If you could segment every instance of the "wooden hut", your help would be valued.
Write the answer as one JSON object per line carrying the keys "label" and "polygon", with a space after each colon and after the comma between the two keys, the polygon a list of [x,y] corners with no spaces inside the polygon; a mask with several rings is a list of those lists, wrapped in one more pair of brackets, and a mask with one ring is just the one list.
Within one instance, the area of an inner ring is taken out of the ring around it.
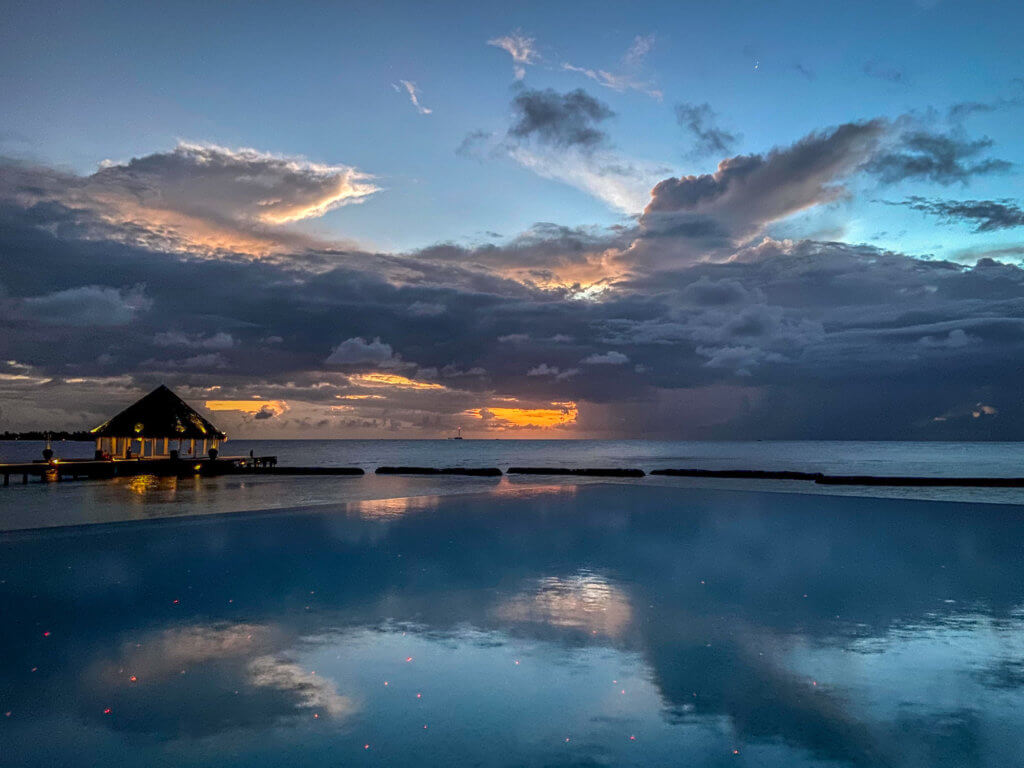
{"label": "wooden hut", "polygon": [[[174,449],[182,455],[205,455],[209,447],[216,449],[227,436],[187,404],[166,386],[162,385],[103,424],[91,430],[96,439],[97,456],[108,455],[113,458],[139,457],[169,455],[172,441],[176,441]],[[162,453],[157,453],[158,443],[162,439]],[[201,454],[196,454],[196,447],[201,440]],[[183,441],[187,441],[187,453],[184,449]]]}

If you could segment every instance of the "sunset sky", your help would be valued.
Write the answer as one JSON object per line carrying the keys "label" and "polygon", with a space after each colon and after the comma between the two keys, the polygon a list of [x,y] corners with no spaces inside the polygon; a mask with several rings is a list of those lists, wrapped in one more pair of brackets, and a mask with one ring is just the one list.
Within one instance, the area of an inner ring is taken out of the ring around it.
{"label": "sunset sky", "polygon": [[1024,429],[1024,175],[1024,6],[1018,3],[893,0],[883,3],[590,3],[420,3],[196,4],[6,3],[0,44],[0,430],[90,428],[164,382],[234,437],[438,437],[462,427],[467,437],[616,437],[750,439],[1019,439]]}

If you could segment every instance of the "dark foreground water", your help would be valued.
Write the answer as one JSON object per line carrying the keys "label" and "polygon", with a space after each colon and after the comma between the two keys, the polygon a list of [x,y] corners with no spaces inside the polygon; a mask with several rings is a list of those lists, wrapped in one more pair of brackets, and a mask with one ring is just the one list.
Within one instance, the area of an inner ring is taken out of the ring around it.
{"label": "dark foreground water", "polygon": [[368,501],[301,511],[225,515],[0,534],[0,763],[14,766],[622,766],[1024,766],[1024,507],[699,490],[633,485],[515,487],[493,493]]}

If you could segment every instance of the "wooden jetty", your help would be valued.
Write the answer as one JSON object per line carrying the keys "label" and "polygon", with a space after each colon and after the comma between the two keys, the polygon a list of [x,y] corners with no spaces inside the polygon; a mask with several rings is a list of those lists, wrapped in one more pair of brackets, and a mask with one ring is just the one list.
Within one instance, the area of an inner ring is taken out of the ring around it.
{"label": "wooden jetty", "polygon": [[3,486],[10,486],[12,478],[26,485],[32,477],[44,482],[86,479],[109,479],[145,475],[172,477],[236,475],[303,475],[362,476],[365,470],[357,467],[278,467],[276,457],[220,457],[216,458],[178,459],[165,457],[149,458],[90,460],[53,460],[22,463],[0,464]]}

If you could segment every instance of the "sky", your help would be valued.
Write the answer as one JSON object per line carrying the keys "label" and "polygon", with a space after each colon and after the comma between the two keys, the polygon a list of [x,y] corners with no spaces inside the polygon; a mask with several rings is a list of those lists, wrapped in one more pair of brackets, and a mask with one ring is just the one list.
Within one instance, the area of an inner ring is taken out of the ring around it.
{"label": "sky", "polygon": [[1018,439],[1024,426],[1019,386],[1024,339],[1024,150],[1019,127],[1024,116],[1024,8],[1014,3],[899,0],[883,3],[518,3],[506,9],[478,3],[6,3],[0,47],[0,430],[91,428],[160,383],[167,383],[234,437],[439,437],[461,429],[474,437],[721,439]]}

